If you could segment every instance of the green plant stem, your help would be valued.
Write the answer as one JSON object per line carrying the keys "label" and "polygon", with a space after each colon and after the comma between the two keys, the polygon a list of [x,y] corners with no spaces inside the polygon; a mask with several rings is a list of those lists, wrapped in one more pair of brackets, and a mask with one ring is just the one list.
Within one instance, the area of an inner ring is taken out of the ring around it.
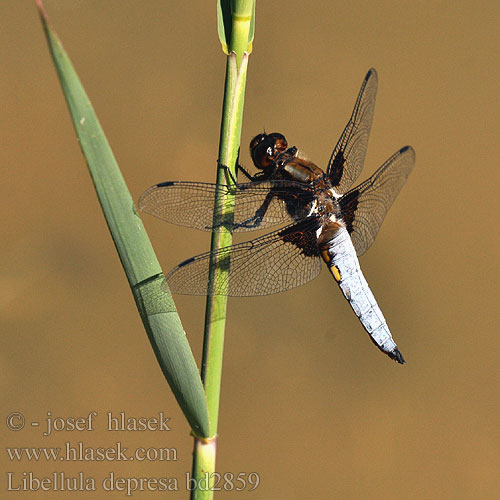
{"label": "green plant stem", "polygon": [[[216,448],[225,326],[227,303],[227,297],[222,295],[208,295],[206,306],[203,356],[201,373],[206,395],[209,418],[210,439],[206,440],[195,439],[193,455],[193,477],[198,485],[206,485],[206,488],[198,487],[191,491],[191,499],[213,499],[212,483],[215,470]],[[227,59],[224,98],[219,149],[219,162],[217,174],[217,185],[225,185],[231,182],[227,170],[235,177],[241,134],[244,98],[249,51],[254,7],[253,2],[247,2],[239,13],[237,5],[233,10],[231,37],[228,47],[230,52]],[[220,227],[212,232],[211,251],[231,245],[232,235],[226,228]],[[217,267],[217,262],[211,262],[209,281],[209,287],[214,283],[227,280],[227,268],[222,269]],[[224,216],[225,220],[229,220],[234,208],[234,197],[225,194],[223,202],[226,210]],[[216,206],[220,206],[220,197],[217,197]]]}
{"label": "green plant stem", "polygon": [[[223,350],[224,333],[226,316],[227,297],[223,295],[211,295],[207,297],[205,320],[205,336],[202,366],[202,379],[204,384],[209,412],[210,436],[215,437],[217,430]],[[235,166],[238,156],[243,102],[248,56],[245,54],[238,69],[234,53],[228,57],[224,109],[219,157],[221,165],[226,165],[235,177]],[[231,245],[232,235],[226,228],[222,227],[212,233],[211,249],[215,250]],[[216,261],[211,267],[212,272],[209,281],[226,280],[227,269],[218,269]],[[227,182],[225,168],[218,167],[217,184],[222,185]],[[226,195],[224,202],[227,211],[225,216],[232,212],[234,200],[231,196]]]}

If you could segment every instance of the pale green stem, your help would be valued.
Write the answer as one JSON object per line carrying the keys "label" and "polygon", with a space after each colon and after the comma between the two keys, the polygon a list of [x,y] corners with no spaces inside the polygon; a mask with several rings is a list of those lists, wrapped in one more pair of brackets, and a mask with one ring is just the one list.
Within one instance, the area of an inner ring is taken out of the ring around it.
{"label": "pale green stem", "polygon": [[[205,329],[202,368],[202,378],[206,394],[209,417],[210,438],[206,440],[196,438],[193,454],[193,477],[200,486],[191,492],[191,499],[213,499],[212,487],[214,476],[216,455],[215,451],[217,435],[224,339],[227,302],[227,297],[223,295],[209,295],[207,299],[205,319]],[[225,88],[219,151],[219,164],[217,174],[217,185],[231,184],[226,168],[235,177],[240,143],[248,58],[249,35],[251,27],[251,16],[233,16],[232,33],[230,47],[231,52],[227,58]],[[212,231],[211,251],[231,245],[232,235],[224,226]],[[209,278],[209,288],[215,283],[226,282],[228,270],[217,267],[217,261],[212,261]],[[222,195],[225,209],[224,220],[229,220],[234,208],[234,196],[220,193],[216,198],[216,206],[220,206]],[[208,489],[200,487],[208,479]]]}

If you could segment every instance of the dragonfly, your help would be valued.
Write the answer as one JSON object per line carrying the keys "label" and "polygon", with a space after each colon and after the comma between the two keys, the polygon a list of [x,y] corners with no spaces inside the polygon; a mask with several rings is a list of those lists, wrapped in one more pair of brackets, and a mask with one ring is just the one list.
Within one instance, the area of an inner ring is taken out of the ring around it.
{"label": "dragonfly", "polygon": [[[241,166],[237,166],[248,182],[241,183],[229,182],[227,186],[217,186],[211,183],[180,181],[167,181],[150,187],[140,197],[139,206],[142,211],[174,224],[209,231],[222,226],[235,233],[282,226],[262,236],[187,259],[171,270],[166,277],[169,289],[175,293],[197,295],[253,296],[274,294],[305,284],[319,275],[324,262],[374,344],[396,362],[404,364],[405,360],[393,338],[383,314],[361,270],[358,259],[372,244],[388,211],[407,179],[415,163],[415,152],[411,146],[401,148],[379,167],[372,176],[355,187],[351,187],[362,171],[373,117],[378,81],[377,72],[372,67],[365,76],[351,116],[331,155],[326,171],[313,164],[295,146],[289,147],[285,136],[280,133],[262,133],[253,138],[250,144],[250,155],[258,173],[253,175]],[[210,267],[214,264],[225,271],[218,280],[209,280]],[[227,216],[227,198],[233,200],[234,214]]]}

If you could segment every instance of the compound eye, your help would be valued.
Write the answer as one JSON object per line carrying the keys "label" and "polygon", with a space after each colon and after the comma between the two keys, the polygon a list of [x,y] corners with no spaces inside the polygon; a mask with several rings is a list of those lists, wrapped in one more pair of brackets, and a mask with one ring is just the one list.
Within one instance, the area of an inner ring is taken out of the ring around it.
{"label": "compound eye", "polygon": [[250,143],[250,151],[251,155],[252,153],[259,144],[265,139],[266,135],[264,134],[259,134],[252,139]]}
{"label": "compound eye", "polygon": [[264,169],[271,165],[272,161],[270,157],[272,154],[272,149],[269,145],[268,147],[267,142],[262,142],[255,147],[251,152],[253,161],[256,167],[260,169]]}
{"label": "compound eye", "polygon": [[286,139],[282,134],[278,133],[273,133],[269,135],[270,140],[273,142],[274,146],[274,154],[277,155],[281,153],[287,149],[288,144]]}
{"label": "compound eye", "polygon": [[265,169],[273,164],[279,155],[286,150],[287,146],[286,138],[281,133],[274,133],[270,134],[258,134],[250,143],[250,151],[252,159],[256,167],[260,169]]}

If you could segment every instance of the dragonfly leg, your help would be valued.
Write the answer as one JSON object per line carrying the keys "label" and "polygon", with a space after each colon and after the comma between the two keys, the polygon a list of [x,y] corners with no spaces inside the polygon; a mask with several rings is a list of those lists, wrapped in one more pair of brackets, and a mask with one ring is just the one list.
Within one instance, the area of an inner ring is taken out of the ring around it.
{"label": "dragonfly leg", "polygon": [[[239,158],[238,156],[236,167],[236,172],[241,171],[242,173],[248,180],[253,181],[257,180],[258,176],[250,174],[239,162]],[[234,184],[237,184],[237,181],[235,177],[232,173],[228,166],[224,164],[219,160],[217,160],[218,166],[218,167],[223,169]]]}
{"label": "dragonfly leg", "polygon": [[249,180],[251,181],[255,181],[256,180],[256,176],[255,175],[251,175],[243,166],[238,163],[237,166],[237,170],[241,171],[244,176]]}
{"label": "dragonfly leg", "polygon": [[[232,182],[233,184],[237,184],[237,180],[236,179],[227,165],[223,164],[220,160],[217,160],[218,168],[219,168],[223,169],[225,173],[227,178],[229,178]],[[236,167],[239,168],[239,167],[240,166]]]}
{"label": "dragonfly leg", "polygon": [[242,222],[234,224],[234,229],[241,228],[257,228],[261,223],[268,209],[271,202],[274,197],[274,193],[272,191],[267,194],[265,199],[261,206],[257,210],[254,216]]}

